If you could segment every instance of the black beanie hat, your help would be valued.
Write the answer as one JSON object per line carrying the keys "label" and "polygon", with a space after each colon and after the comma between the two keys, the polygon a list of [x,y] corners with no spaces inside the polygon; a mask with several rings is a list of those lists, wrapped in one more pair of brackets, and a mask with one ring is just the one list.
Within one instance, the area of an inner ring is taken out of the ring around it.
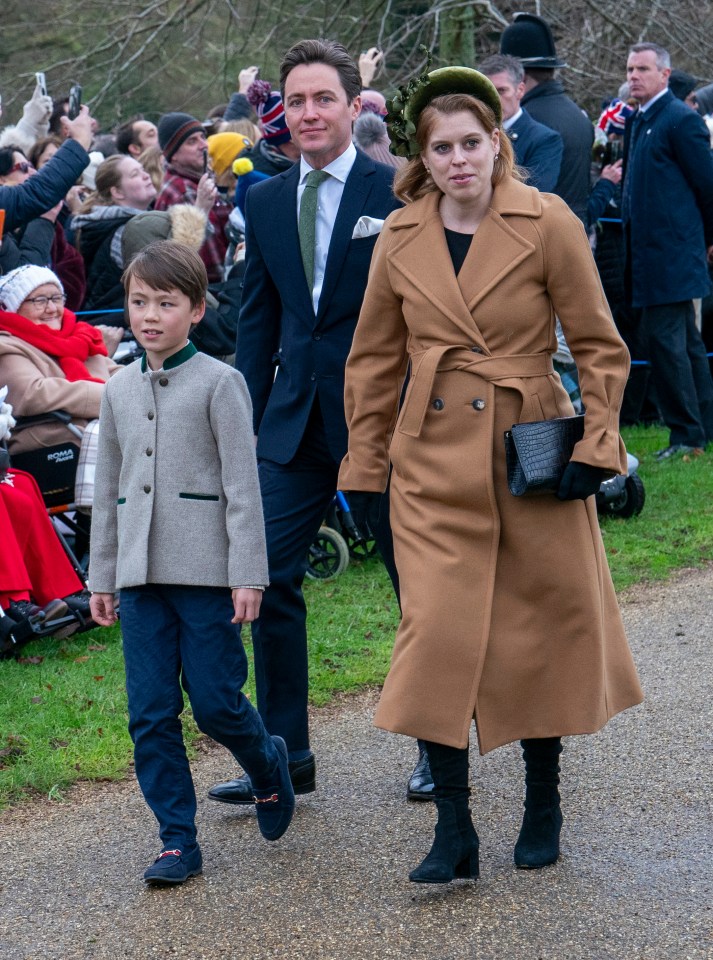
{"label": "black beanie hat", "polygon": [[681,70],[673,69],[669,77],[668,86],[674,96],[680,100],[685,100],[688,95],[693,91],[698,81],[695,77]]}
{"label": "black beanie hat", "polygon": [[698,110],[702,117],[713,113],[713,83],[704,86],[696,90],[696,99],[698,103]]}
{"label": "black beanie hat", "polygon": [[550,28],[546,21],[537,15],[528,13],[515,13],[513,24],[506,28],[501,36],[500,53],[512,56],[519,60],[523,67],[547,69],[566,67],[568,65],[557,57],[554,41]]}
{"label": "black beanie hat", "polygon": [[160,119],[158,125],[158,138],[161,149],[168,162],[186,139],[196,132],[205,133],[203,126],[197,119],[185,113],[174,112],[163,115]]}

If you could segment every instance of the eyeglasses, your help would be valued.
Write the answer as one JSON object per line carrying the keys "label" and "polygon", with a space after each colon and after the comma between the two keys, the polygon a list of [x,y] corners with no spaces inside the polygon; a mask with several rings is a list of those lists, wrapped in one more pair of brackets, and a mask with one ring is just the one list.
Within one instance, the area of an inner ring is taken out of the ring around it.
{"label": "eyeglasses", "polygon": [[51,303],[57,306],[64,305],[67,298],[65,295],[54,295],[50,297],[42,296],[32,298],[28,298],[23,302],[33,304],[38,309],[43,310]]}
{"label": "eyeglasses", "polygon": [[36,169],[33,164],[28,161],[25,161],[14,164],[9,172],[11,173],[16,172],[27,173]]}

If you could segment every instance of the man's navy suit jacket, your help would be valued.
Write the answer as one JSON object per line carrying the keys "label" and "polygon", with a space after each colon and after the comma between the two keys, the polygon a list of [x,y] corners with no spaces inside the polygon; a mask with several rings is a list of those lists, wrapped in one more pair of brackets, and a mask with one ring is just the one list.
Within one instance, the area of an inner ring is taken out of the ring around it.
{"label": "man's navy suit jacket", "polygon": [[562,138],[558,132],[533,119],[523,107],[521,116],[507,131],[513,145],[517,163],[527,171],[527,183],[543,192],[554,192],[559,176],[564,146]]}
{"label": "man's navy suit jacket", "polygon": [[[629,202],[622,206],[627,244],[627,281],[630,286],[633,305],[637,307],[680,302],[705,296],[710,288],[706,250],[713,242],[713,162],[708,131],[701,117],[668,91],[636,121],[636,113],[626,120],[623,193],[629,195]],[[637,122],[642,124],[632,150],[632,138]]]}
{"label": "man's navy suit jacket", "polygon": [[246,271],[238,329],[235,365],[245,377],[252,400],[258,457],[284,464],[293,459],[305,430],[316,396],[319,400],[329,451],[338,464],[347,451],[347,430],[344,411],[344,379],[345,367],[366,286],[376,236],[352,239],[354,228],[361,215],[384,220],[400,204],[392,192],[394,170],[359,153],[346,181],[330,243],[325,275],[316,317],[302,264],[297,225],[297,193],[300,166],[297,162],[290,170],[250,187],[246,202]]}

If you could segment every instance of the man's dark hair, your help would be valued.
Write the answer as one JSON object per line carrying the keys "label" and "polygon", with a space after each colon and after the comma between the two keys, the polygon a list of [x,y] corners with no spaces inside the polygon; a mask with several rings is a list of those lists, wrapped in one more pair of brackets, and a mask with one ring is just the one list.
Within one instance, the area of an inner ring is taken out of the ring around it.
{"label": "man's dark hair", "polygon": [[488,57],[480,64],[478,68],[480,72],[489,77],[505,72],[509,75],[512,81],[516,86],[523,81],[525,72],[523,67],[519,60],[513,56],[502,54],[495,54]]}
{"label": "man's dark hair", "polygon": [[9,175],[14,165],[14,154],[19,153],[25,156],[24,151],[18,146],[11,144],[0,148],[0,176],[5,176]]}
{"label": "man's dark hair", "polygon": [[529,67],[525,66],[525,75],[533,79],[537,85],[554,79],[555,75],[555,68],[539,68]]}
{"label": "man's dark hair", "polygon": [[326,39],[309,39],[299,41],[290,48],[284,56],[280,65],[280,87],[283,100],[285,96],[285,83],[290,72],[297,66],[315,63],[328,65],[334,68],[337,72],[349,104],[360,94],[362,85],[361,78],[358,67],[344,46],[337,41]]}
{"label": "man's dark hair", "polygon": [[145,118],[139,114],[120,126],[116,132],[116,147],[119,153],[130,156],[129,145],[139,145],[138,136],[134,130],[134,126],[137,122],[141,121]]}
{"label": "man's dark hair", "polygon": [[199,255],[188,246],[171,240],[159,240],[149,244],[132,259],[122,277],[122,283],[128,296],[131,279],[141,280],[154,290],[165,291],[177,289],[189,298],[192,307],[199,307],[205,299],[208,285],[208,280],[205,266]]}
{"label": "man's dark hair", "polygon": [[651,42],[642,42],[632,45],[629,49],[629,54],[649,51],[654,53],[656,58],[656,65],[659,70],[670,68],[671,64],[671,60],[669,52],[665,48],[658,44]]}

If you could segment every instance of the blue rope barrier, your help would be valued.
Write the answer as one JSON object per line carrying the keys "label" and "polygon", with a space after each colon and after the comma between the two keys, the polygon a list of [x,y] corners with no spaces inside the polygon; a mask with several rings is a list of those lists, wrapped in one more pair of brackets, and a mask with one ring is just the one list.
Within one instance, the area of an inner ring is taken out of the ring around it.
{"label": "blue rope barrier", "polygon": [[115,314],[119,313],[124,314],[124,308],[112,308],[110,309],[101,310],[79,311],[75,311],[75,316],[81,316]]}

